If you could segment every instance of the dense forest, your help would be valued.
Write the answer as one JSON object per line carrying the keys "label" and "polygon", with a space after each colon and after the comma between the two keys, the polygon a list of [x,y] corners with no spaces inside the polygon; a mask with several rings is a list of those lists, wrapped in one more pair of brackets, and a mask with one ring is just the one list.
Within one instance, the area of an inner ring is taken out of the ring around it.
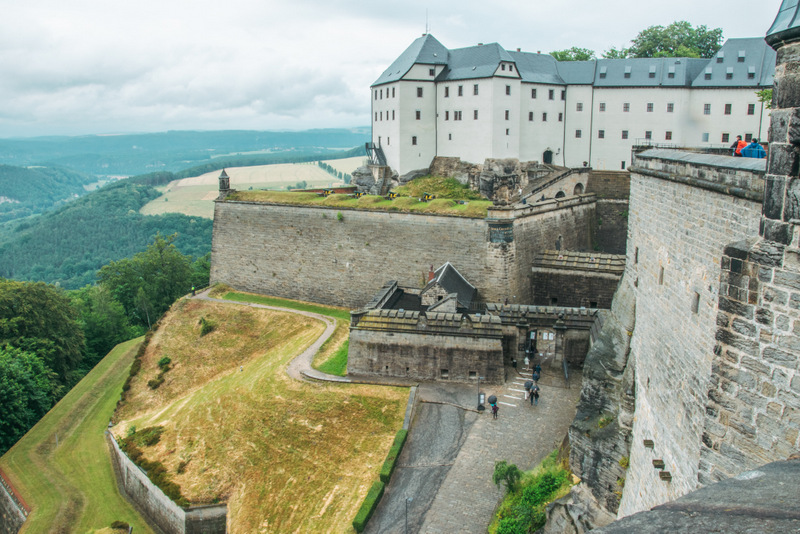
{"label": "dense forest", "polygon": [[362,147],[369,139],[369,128],[327,129],[285,132],[267,131],[174,131],[158,133],[69,137],[45,137],[18,139],[0,139],[0,163],[21,167],[36,165],[67,167],[83,173],[104,177],[130,176],[157,171],[177,171],[191,167],[228,160],[226,166],[237,166],[229,161],[245,157],[254,165],[284,162],[275,160],[282,158],[299,158],[305,156],[316,156],[311,159],[327,159],[333,153],[354,147]]}
{"label": "dense forest", "polygon": [[55,206],[87,193],[85,186],[97,181],[96,177],[63,168],[47,167],[39,167],[27,168],[4,165],[0,165],[0,223],[11,220],[41,213]]}
{"label": "dense forest", "polygon": [[105,266],[99,271],[100,284],[71,291],[40,282],[23,282],[0,279],[0,456],[4,453],[118,343],[142,334],[160,317],[177,298],[189,292],[192,286],[206,286],[209,278],[209,256],[193,261],[191,257],[181,254],[173,244],[174,236],[163,237],[158,233],[144,251]]}

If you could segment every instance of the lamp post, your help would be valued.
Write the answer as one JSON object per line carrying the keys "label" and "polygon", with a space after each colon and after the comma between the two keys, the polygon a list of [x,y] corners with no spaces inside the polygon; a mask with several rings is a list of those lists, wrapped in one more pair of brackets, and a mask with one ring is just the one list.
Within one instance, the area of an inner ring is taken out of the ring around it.
{"label": "lamp post", "polygon": [[485,401],[484,396],[485,395],[481,392],[480,385],[480,381],[485,378],[484,377],[478,376],[478,405],[477,409],[479,412],[485,410],[484,401]]}

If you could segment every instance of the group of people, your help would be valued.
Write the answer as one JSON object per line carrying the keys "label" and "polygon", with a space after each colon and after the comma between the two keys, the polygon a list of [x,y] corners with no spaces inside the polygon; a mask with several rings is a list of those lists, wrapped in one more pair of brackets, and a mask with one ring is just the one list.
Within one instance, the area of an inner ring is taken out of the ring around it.
{"label": "group of people", "polygon": [[[541,373],[541,366],[537,363],[533,368],[531,380],[525,382],[524,386],[526,391],[525,398],[530,400],[530,405],[538,405],[538,401],[540,396],[540,389],[538,383]],[[497,403],[496,397],[490,397],[490,406],[493,419],[497,419],[499,410]]]}
{"label": "group of people", "polygon": [[736,141],[731,145],[732,155],[735,157],[765,158],[767,153],[755,137],[749,145],[746,141],[743,141],[741,135],[736,135]]}

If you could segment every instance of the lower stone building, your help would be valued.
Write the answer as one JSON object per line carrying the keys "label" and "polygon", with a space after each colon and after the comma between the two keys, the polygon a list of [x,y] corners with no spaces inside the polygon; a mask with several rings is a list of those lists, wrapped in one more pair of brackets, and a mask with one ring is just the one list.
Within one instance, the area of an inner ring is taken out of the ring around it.
{"label": "lower stone building", "polygon": [[552,250],[539,252],[534,258],[531,276],[531,301],[536,305],[564,306],[609,309],[616,289],[625,269],[625,255],[605,254],[594,252],[579,252]]}

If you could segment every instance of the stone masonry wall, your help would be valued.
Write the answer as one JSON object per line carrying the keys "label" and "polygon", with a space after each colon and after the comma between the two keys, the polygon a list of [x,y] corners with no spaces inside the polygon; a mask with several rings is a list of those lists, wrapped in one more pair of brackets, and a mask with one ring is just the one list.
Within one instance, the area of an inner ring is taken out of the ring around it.
{"label": "stone masonry wall", "polygon": [[212,252],[211,281],[225,283],[236,289],[349,307],[363,306],[388,280],[397,280],[400,285],[415,287],[425,284],[431,264],[435,267],[449,261],[478,289],[479,297],[485,301],[498,301],[528,294],[528,268],[535,252],[552,246],[560,236],[566,245],[585,247],[590,243],[589,224],[594,215],[594,198],[588,197],[529,209],[496,224],[486,219],[265,204],[249,202],[220,201],[216,202]]}
{"label": "stone masonry wall", "polygon": [[[697,488],[701,441],[705,422],[705,408],[711,377],[717,315],[719,268],[725,244],[758,233],[760,206],[756,193],[763,185],[763,175],[735,167],[734,158],[719,157],[728,168],[694,167],[678,152],[676,157],[651,151],[651,157],[638,156],[631,177],[629,235],[625,276],[636,288],[636,324],[631,341],[631,356],[635,364],[636,400],[630,463],[619,513],[623,516],[675,499]],[[672,476],[671,482],[662,481],[652,462],[662,458]],[[653,449],[644,447],[643,440],[654,440]]]}
{"label": "stone masonry wall", "polygon": [[[619,282],[619,277],[605,273],[593,273],[579,270],[571,271],[564,269],[551,269],[534,266],[532,270],[531,301],[534,305],[554,305],[572,307],[601,308],[609,309]],[[552,301],[552,297],[558,298],[556,305]]]}
{"label": "stone masonry wall", "polygon": [[17,505],[10,491],[6,489],[5,485],[0,482],[0,534],[16,534],[22,527],[26,517],[21,507]]}
{"label": "stone masonry wall", "polygon": [[[348,373],[356,375],[391,377],[405,377],[416,380],[448,380],[458,382],[476,381],[480,375],[488,383],[500,384],[504,382],[503,354],[501,340],[497,338],[488,338],[436,335],[429,335],[422,333],[392,333],[352,329],[348,359]],[[447,370],[447,377],[442,376],[442,369]]]}
{"label": "stone masonry wall", "polygon": [[603,252],[617,254],[625,254],[626,250],[630,185],[630,173],[626,171],[600,171],[592,170],[589,175],[585,193],[594,193],[597,197],[596,218],[597,224],[594,237],[593,249]]}

